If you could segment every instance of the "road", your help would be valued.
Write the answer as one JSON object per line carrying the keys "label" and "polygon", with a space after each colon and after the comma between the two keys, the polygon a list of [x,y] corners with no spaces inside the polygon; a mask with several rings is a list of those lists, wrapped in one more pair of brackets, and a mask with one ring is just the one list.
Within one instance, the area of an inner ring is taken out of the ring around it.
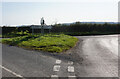
{"label": "road", "polygon": [[67,51],[66,50],[66,54],[50,54],[46,52],[38,51],[28,50],[14,46],[2,45],[2,67],[1,65],[2,71],[2,75],[4,78],[7,77],[18,77],[22,78],[31,77],[95,77],[91,79],[94,79],[96,77],[109,77],[108,79],[111,77],[118,77],[118,35],[106,35],[102,36],[76,36],[79,40],[79,41],[75,47]]}

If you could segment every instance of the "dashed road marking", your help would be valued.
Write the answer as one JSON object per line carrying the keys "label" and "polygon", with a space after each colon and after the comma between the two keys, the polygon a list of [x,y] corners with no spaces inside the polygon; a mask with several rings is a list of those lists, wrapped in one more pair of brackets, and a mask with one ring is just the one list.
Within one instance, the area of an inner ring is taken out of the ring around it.
{"label": "dashed road marking", "polygon": [[56,60],[56,64],[60,64],[61,62],[61,60]]}
{"label": "dashed road marking", "polygon": [[76,76],[68,76],[68,79],[76,79]]}
{"label": "dashed road marking", "polygon": [[21,78],[24,79],[26,78],[22,78],[24,77],[16,73],[5,67],[0,65],[0,67],[9,72],[16,76]]}
{"label": "dashed road marking", "polygon": [[72,61],[68,61],[68,64],[73,65],[73,62]]}
{"label": "dashed road marking", "polygon": [[59,71],[60,69],[60,65],[55,65],[53,69],[53,71]]}
{"label": "dashed road marking", "polygon": [[[60,66],[61,68],[60,63],[61,65],[61,60],[56,60],[56,65],[54,65],[53,70],[54,71],[58,71],[56,72],[60,71]],[[68,72],[73,73],[74,73],[74,67],[73,65],[72,67],[73,63],[72,61],[68,61],[68,66],[69,64],[68,68]],[[69,76],[67,77],[69,78],[75,78],[76,79],[76,76],[71,75]],[[52,78],[58,78],[58,75],[51,75]]]}
{"label": "dashed road marking", "polygon": [[58,75],[51,75],[51,77],[58,77]]}
{"label": "dashed road marking", "polygon": [[74,72],[74,67],[72,66],[68,66],[68,72]]}
{"label": "dashed road marking", "polygon": [[67,76],[69,77],[73,77],[73,78],[77,76]]}

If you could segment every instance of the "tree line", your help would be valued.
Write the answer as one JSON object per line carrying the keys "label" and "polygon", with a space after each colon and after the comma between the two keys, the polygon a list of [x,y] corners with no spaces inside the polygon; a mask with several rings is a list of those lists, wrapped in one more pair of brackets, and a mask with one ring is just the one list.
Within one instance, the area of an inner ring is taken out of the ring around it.
{"label": "tree line", "polygon": [[[52,27],[51,32],[54,33],[62,33],[72,35],[87,35],[102,34],[120,34],[120,24],[107,24],[109,23],[101,24],[89,24],[85,23],[87,24],[83,23],[77,22],[76,23],[67,25],[65,24],[58,24],[52,25]],[[30,26],[16,27],[6,27],[8,26],[4,27],[6,26],[2,27],[2,34],[6,34],[8,33],[15,32],[26,31],[26,30],[30,33],[32,33],[32,28],[31,30]],[[35,29],[34,32],[36,33],[40,33],[40,29]],[[48,30],[45,30],[46,33],[48,33]]]}

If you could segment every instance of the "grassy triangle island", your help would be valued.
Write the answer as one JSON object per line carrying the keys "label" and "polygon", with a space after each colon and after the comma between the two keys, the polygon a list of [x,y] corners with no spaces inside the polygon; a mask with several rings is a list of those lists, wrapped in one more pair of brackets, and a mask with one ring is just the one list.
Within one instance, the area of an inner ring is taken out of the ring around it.
{"label": "grassy triangle island", "polygon": [[63,52],[75,46],[78,40],[77,38],[72,36],[61,34],[43,34],[45,35],[37,34],[33,35],[28,33],[23,36],[19,36],[8,39],[2,39],[2,43],[4,44],[13,45],[11,46],[16,46],[28,49],[38,50],[50,52],[54,53],[52,52],[56,52],[58,53]]}

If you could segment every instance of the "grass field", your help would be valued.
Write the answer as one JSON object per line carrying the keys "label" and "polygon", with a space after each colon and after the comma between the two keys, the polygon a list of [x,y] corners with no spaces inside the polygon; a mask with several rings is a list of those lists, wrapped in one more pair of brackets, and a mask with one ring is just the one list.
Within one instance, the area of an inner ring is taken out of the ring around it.
{"label": "grass field", "polygon": [[58,34],[52,34],[38,35],[34,35],[28,34],[30,35],[21,36],[8,39],[4,39],[3,38],[2,43],[10,45],[17,46],[29,49],[38,50],[40,50],[50,52],[55,52],[59,53],[67,50],[75,46],[75,45],[78,40],[76,37],[68,36],[70,35]]}

